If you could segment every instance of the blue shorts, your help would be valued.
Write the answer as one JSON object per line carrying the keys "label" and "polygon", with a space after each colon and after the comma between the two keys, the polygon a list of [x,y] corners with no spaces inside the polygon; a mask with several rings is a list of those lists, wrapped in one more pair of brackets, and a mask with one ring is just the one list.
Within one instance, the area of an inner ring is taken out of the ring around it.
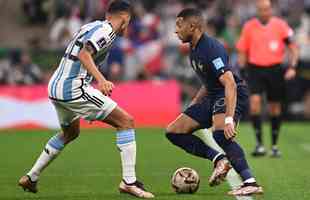
{"label": "blue shorts", "polygon": [[[203,98],[201,102],[193,105],[187,108],[183,113],[185,114],[196,121],[200,124],[200,128],[208,128],[212,127],[212,116],[217,114],[224,113],[226,112],[226,108],[225,99],[224,95],[220,95],[216,96],[207,96]],[[247,112],[248,106],[248,91],[246,86],[242,85],[238,86],[237,93],[237,101],[234,118],[235,122],[239,122],[239,121],[244,113]]]}

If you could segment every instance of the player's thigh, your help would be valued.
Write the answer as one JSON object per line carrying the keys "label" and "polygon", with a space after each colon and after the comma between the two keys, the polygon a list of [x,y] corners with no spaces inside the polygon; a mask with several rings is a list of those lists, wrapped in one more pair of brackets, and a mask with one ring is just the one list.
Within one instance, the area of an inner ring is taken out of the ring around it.
{"label": "player's thigh", "polygon": [[52,101],[52,102],[54,106],[58,117],[59,123],[62,129],[69,129],[69,127],[73,127],[69,130],[74,129],[72,128],[77,126],[71,124],[77,124],[73,122],[79,120],[79,116],[71,109],[70,104],[70,103],[58,101]]}
{"label": "player's thigh", "polygon": [[[226,105],[225,98],[223,97],[215,100],[213,107],[213,114],[212,119],[213,129],[216,130],[223,130],[225,125],[224,120],[225,122]],[[236,124],[240,121],[241,117],[245,115],[248,109],[248,101],[249,97],[248,95],[247,88],[243,86],[238,86],[237,95],[237,99],[234,116],[233,116],[235,124]]]}
{"label": "player's thigh", "polygon": [[252,66],[249,66],[247,79],[247,84],[251,95],[262,95],[265,89],[264,76],[264,69],[260,69],[256,67]]}
{"label": "player's thigh", "polygon": [[78,118],[74,120],[67,126],[62,126],[63,136],[65,143],[66,144],[67,144],[75,139],[79,136],[80,132],[80,119]]}
{"label": "player's thigh", "polygon": [[200,129],[200,124],[196,121],[190,117],[185,114],[182,113],[172,122],[167,126],[166,131],[167,133],[184,134],[190,134],[195,131],[199,129]]}
{"label": "player's thigh", "polygon": [[[221,113],[213,115],[213,127],[212,127],[214,131],[220,130],[224,130],[225,124],[225,117],[226,117],[225,113]],[[236,126],[238,125],[240,120],[240,116],[238,115],[236,116],[234,116],[234,125]]]}
{"label": "player's thigh", "polygon": [[196,130],[203,128],[208,128],[212,126],[212,107],[210,99],[206,97],[201,102],[196,104],[189,107],[171,123],[168,125],[167,130],[168,132],[179,133],[191,133],[195,131]]}
{"label": "player's thigh", "polygon": [[79,116],[70,109],[70,106],[67,106],[67,103],[63,102],[56,101],[52,101],[53,104],[57,113],[60,126],[61,126],[62,131],[63,132],[59,135],[64,138],[65,144],[69,143],[71,141],[76,138],[79,134],[80,133],[80,129]]}
{"label": "player's thigh", "polygon": [[219,99],[215,100],[213,107],[213,112],[212,121],[213,129],[216,130],[223,130],[224,128],[224,122],[226,109],[226,105],[225,98],[223,97],[221,98],[217,98]]}
{"label": "player's thigh", "polygon": [[224,124],[225,118],[225,113],[220,113],[213,115],[212,119],[213,121],[213,130],[224,130],[225,122]]}
{"label": "player's thigh", "polygon": [[268,73],[266,84],[267,82],[267,90],[266,88],[267,98],[268,102],[282,102],[285,97],[285,83],[286,85],[284,78],[283,69],[280,67],[282,66],[278,66],[273,69],[271,69],[269,75]]}
{"label": "player's thigh", "polygon": [[271,116],[276,116],[280,115],[282,110],[282,106],[280,102],[268,102],[268,109]]}
{"label": "player's thigh", "polygon": [[132,116],[130,115],[124,110],[118,106],[103,120],[103,121],[108,124],[114,127],[114,128],[121,129],[129,129],[134,128],[134,121]]}
{"label": "player's thigh", "polygon": [[82,97],[78,99],[71,102],[70,103],[70,109],[78,115],[87,121],[104,121],[107,116],[117,107],[117,104],[112,99],[107,96],[103,95],[100,91],[90,86],[85,88],[84,89],[84,93]]}

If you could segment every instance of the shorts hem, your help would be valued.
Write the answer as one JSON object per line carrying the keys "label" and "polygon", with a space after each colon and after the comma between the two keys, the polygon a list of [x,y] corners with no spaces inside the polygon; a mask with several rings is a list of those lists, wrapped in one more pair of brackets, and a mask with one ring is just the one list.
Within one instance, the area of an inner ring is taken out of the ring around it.
{"label": "shorts hem", "polygon": [[110,106],[109,109],[102,111],[101,110],[101,114],[99,114],[98,118],[97,116],[95,120],[99,120],[99,121],[103,120],[108,116],[110,115],[113,110],[117,107],[117,103],[114,102],[113,105]]}

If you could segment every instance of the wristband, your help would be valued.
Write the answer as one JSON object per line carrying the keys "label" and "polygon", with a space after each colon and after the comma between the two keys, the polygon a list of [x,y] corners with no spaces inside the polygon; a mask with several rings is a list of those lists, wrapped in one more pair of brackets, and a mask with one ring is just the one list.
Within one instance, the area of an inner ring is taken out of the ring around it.
{"label": "wristband", "polygon": [[225,117],[225,125],[228,124],[234,124],[234,120],[233,117],[229,116],[230,117]]}

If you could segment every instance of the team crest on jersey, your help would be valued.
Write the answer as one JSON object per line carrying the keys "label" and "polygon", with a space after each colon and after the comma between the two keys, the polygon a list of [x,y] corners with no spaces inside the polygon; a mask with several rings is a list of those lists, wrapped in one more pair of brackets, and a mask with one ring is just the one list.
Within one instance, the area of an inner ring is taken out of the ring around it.
{"label": "team crest on jersey", "polygon": [[201,72],[203,69],[203,65],[200,61],[196,62],[195,60],[191,60],[192,65],[194,69],[195,70],[199,69]]}
{"label": "team crest on jersey", "polygon": [[218,70],[224,67],[225,66],[223,60],[219,57],[215,59],[212,61],[212,62],[216,69]]}

